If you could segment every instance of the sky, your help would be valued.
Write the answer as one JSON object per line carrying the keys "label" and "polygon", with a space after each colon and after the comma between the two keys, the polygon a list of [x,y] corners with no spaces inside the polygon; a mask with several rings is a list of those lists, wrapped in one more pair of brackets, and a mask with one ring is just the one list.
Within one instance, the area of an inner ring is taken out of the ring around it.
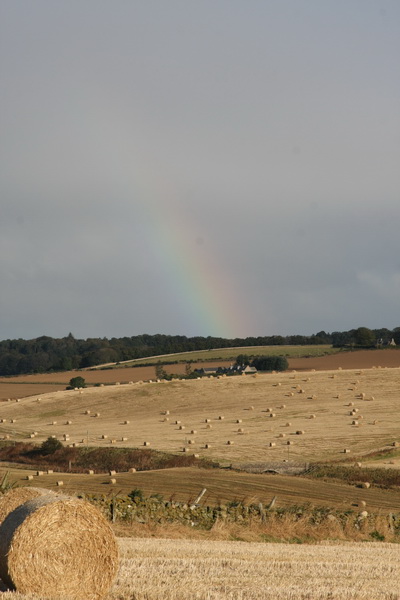
{"label": "sky", "polygon": [[142,334],[237,337],[299,334],[400,326],[400,68],[400,2],[394,0],[30,0],[0,0],[0,339],[74,336],[78,338],[132,336]]}

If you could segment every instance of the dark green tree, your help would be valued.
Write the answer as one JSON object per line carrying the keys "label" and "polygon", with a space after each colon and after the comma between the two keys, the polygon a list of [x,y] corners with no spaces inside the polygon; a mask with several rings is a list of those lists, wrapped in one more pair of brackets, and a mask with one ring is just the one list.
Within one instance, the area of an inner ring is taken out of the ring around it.
{"label": "dark green tree", "polygon": [[54,453],[58,450],[62,448],[63,448],[63,444],[58,440],[56,438],[48,437],[41,445],[41,453],[44,455],[49,455]]}
{"label": "dark green tree", "polygon": [[245,354],[241,354],[237,356],[236,361],[236,365],[244,367],[245,366],[249,365],[251,361],[249,356]]}
{"label": "dark green tree", "polygon": [[375,345],[376,339],[373,331],[365,327],[360,327],[354,331],[354,341],[357,346],[367,347],[371,347]]}
{"label": "dark green tree", "polygon": [[252,361],[252,365],[258,370],[263,371],[285,371],[288,367],[288,362],[286,357],[280,356],[263,356],[261,357],[257,357]]}
{"label": "dark green tree", "polygon": [[80,376],[78,376],[70,379],[69,385],[69,389],[82,388],[86,387],[86,383],[84,378]]}

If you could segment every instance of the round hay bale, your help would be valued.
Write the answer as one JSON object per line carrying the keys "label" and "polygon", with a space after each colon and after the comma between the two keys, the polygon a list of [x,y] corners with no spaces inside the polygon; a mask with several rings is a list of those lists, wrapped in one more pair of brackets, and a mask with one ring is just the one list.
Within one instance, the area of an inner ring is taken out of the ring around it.
{"label": "round hay bale", "polygon": [[0,525],[10,513],[18,507],[28,501],[45,495],[55,495],[55,493],[47,489],[32,487],[19,487],[8,490],[8,492],[0,496]]}
{"label": "round hay bale", "polygon": [[0,575],[5,583],[22,594],[35,594],[57,600],[101,600],[108,592],[118,569],[118,552],[116,540],[110,527],[100,511],[85,501],[61,495],[46,495],[29,501],[15,509],[5,520],[0,527]]}

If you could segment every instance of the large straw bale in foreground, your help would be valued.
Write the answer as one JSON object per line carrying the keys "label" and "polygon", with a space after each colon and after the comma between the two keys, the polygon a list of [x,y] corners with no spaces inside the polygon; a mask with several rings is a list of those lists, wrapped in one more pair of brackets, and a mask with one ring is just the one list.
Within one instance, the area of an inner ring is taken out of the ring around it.
{"label": "large straw bale in foreground", "polygon": [[30,593],[61,600],[101,600],[108,592],[118,569],[118,552],[116,540],[110,527],[103,515],[93,505],[78,499],[56,494],[35,498],[20,506],[10,513],[0,527],[0,576],[6,584],[23,594]]}
{"label": "large straw bale in foreground", "polygon": [[32,499],[46,495],[54,495],[54,492],[46,489],[33,487],[19,487],[8,490],[4,495],[0,495],[0,525],[9,514],[19,506]]}

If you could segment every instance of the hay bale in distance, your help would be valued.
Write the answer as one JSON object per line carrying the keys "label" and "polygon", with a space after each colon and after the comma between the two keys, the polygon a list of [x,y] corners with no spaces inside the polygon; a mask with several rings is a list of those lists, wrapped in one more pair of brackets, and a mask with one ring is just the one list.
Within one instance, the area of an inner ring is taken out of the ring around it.
{"label": "hay bale in distance", "polygon": [[33,594],[59,600],[101,600],[108,592],[118,569],[118,549],[114,535],[105,518],[98,509],[88,503],[78,499],[54,494],[33,499],[20,506],[10,513],[0,527],[0,575],[5,583],[22,594]]}

